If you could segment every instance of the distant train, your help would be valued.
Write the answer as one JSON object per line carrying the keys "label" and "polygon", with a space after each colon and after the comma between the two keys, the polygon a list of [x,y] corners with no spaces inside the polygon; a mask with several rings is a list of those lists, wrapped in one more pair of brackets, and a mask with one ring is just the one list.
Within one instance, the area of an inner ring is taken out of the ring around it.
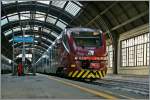
{"label": "distant train", "polygon": [[[93,29],[87,28],[67,28],[61,33],[62,35],[61,42],[57,43],[57,44],[54,50],[55,50],[55,54],[52,53],[50,58],[49,59],[53,59],[53,61],[51,60],[51,67],[47,66],[47,71],[43,66],[43,71],[44,69],[46,73],[49,73],[50,67],[56,70],[53,72],[57,74],[56,75],[68,77],[78,79],[88,79],[92,80],[99,79],[105,76],[107,71],[107,60],[106,45],[106,41],[104,33],[100,30]],[[53,56],[55,56],[54,60],[53,57]]]}
{"label": "distant train", "polygon": [[12,71],[12,61],[5,57],[6,56],[1,55],[1,73],[4,74],[11,73]]}

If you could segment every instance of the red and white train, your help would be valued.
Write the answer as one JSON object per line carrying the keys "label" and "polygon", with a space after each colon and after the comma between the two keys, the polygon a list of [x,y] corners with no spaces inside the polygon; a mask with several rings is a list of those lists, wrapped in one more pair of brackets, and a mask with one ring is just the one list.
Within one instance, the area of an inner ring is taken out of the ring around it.
{"label": "red and white train", "polygon": [[[100,30],[93,29],[87,28],[67,28],[61,33],[62,35],[62,37],[59,43],[57,43],[57,47],[55,49],[56,54],[57,52],[57,57],[55,57],[55,60],[52,60],[56,62],[51,68],[53,67],[57,70],[55,71],[56,75],[68,77],[76,79],[89,79],[91,80],[100,79],[106,75],[107,69],[107,60],[106,43],[105,34]],[[44,71],[46,72],[47,70],[51,70],[49,69],[48,69]],[[56,56],[56,55],[52,55],[55,56]],[[55,62],[50,62],[53,63]]]}

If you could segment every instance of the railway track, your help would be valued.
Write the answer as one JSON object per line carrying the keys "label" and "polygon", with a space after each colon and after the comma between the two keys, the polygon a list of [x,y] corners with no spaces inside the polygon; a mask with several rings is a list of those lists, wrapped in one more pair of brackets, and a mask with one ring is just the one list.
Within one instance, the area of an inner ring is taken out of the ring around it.
{"label": "railway track", "polygon": [[88,84],[89,84],[95,85],[102,86],[114,89],[126,91],[131,92],[133,92],[137,94],[140,94],[148,96],[149,94],[149,84],[133,82],[129,81],[131,82],[127,81],[123,81],[119,80],[120,81],[116,80],[97,80],[99,81],[88,82]]}

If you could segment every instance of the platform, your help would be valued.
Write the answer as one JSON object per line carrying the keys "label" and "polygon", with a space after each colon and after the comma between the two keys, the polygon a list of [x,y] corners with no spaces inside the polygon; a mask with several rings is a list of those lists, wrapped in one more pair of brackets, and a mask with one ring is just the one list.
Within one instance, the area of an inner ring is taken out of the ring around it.
{"label": "platform", "polygon": [[108,83],[109,82],[104,82],[105,78],[104,80],[99,80],[95,81],[97,82],[96,84],[85,82],[76,81],[62,78],[53,76],[38,74],[35,76],[12,76],[9,74],[4,74],[6,75],[2,75],[2,98],[5,99],[29,99],[35,98],[40,99],[55,99],[53,98],[62,99],[105,99],[103,98],[112,99],[125,99],[148,98],[148,95],[146,94],[134,93],[134,91],[129,91],[117,89],[117,85],[116,88],[110,86],[109,83],[113,82],[112,81]]}

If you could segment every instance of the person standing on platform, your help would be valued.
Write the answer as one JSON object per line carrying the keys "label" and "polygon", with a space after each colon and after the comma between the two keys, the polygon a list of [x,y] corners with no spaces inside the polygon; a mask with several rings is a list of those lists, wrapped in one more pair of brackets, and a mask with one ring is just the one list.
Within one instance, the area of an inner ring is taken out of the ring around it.
{"label": "person standing on platform", "polygon": [[18,64],[18,76],[21,76],[23,71],[23,67],[22,64]]}

